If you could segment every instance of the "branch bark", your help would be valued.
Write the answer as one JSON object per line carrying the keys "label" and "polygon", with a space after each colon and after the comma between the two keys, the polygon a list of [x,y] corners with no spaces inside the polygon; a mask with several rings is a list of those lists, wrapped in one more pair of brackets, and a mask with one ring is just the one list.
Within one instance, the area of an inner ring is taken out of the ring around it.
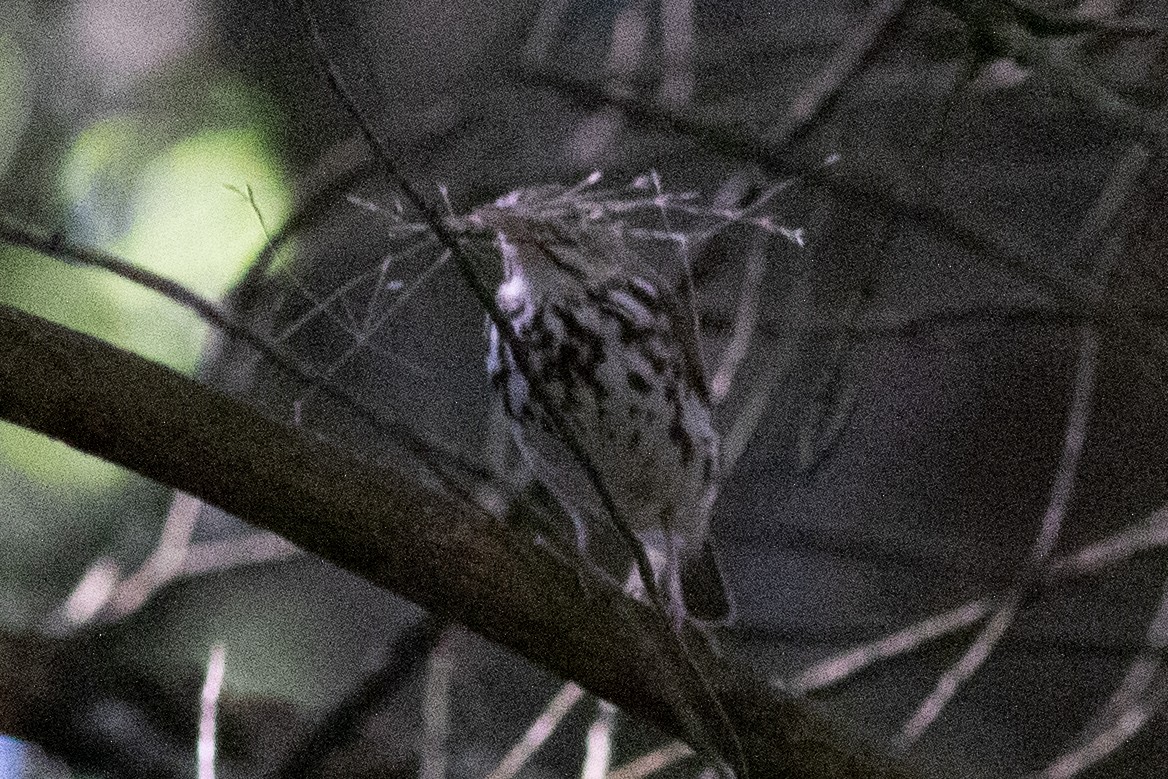
{"label": "branch bark", "polygon": [[[525,536],[477,510],[367,462],[312,434],[285,426],[234,399],[130,353],[20,311],[0,305],[0,416],[205,500],[440,615],[460,623],[672,733],[683,731],[666,689],[682,680],[685,700],[703,700],[697,683],[663,667],[665,637],[655,616],[608,583],[578,571]],[[907,770],[847,737],[804,703],[792,701],[752,673],[733,666],[691,641],[694,658],[729,714],[752,777],[909,777]],[[731,754],[731,744],[719,742],[721,753]],[[709,733],[723,733],[711,717]]]}

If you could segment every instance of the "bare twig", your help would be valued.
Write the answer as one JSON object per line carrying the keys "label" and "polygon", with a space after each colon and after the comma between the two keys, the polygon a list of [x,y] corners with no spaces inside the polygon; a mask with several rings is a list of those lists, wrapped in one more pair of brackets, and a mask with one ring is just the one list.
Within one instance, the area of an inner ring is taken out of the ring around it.
{"label": "bare twig", "polygon": [[959,661],[942,676],[931,693],[902,728],[902,735],[910,743],[919,738],[956,694],[959,689],[984,663],[1012,622],[1024,597],[1031,591],[1055,547],[1072,493],[1088,426],[1096,373],[1097,337],[1093,330],[1085,327],[1081,331],[1081,343],[1073,393],[1067,416],[1063,445],[1047,507],[1020,581],[1001,604]]}
{"label": "bare twig", "polygon": [[453,677],[455,651],[459,630],[448,629],[429,652],[422,701],[422,718],[423,732],[420,749],[420,766],[418,774],[421,779],[444,779],[447,773],[450,724],[450,689]]}
{"label": "bare twig", "polygon": [[268,532],[254,532],[243,536],[196,543],[188,546],[183,564],[178,573],[180,577],[192,577],[214,572],[220,572],[244,566],[285,561],[301,555],[301,550],[281,537]]}
{"label": "bare twig", "polygon": [[306,735],[284,759],[271,775],[276,779],[301,779],[315,775],[334,753],[352,741],[360,726],[371,712],[399,691],[421,660],[429,656],[447,629],[444,620],[428,616],[403,629],[386,650],[383,664],[324,716],[316,728]]}
{"label": "bare twig", "polygon": [[[686,731],[664,687],[660,647],[649,642],[670,640],[656,610],[632,600],[596,574],[571,568],[531,543],[529,536],[506,526],[418,481],[360,460],[338,447],[275,422],[243,404],[165,368],[97,340],[1,305],[0,417],[136,471],[283,536],[298,545],[508,647],[676,735]],[[909,775],[890,758],[839,739],[833,727],[756,678],[744,667],[733,666],[695,642],[691,651],[727,708],[754,776],[828,777],[823,766],[848,766],[856,777],[892,779]]]}
{"label": "bare twig", "polygon": [[728,432],[723,436],[721,449],[722,469],[728,473],[745,451],[757,428],[770,406],[772,396],[793,363],[794,353],[791,342],[787,340],[781,348],[777,348],[763,374],[755,383],[755,388],[733,422]]}
{"label": "bare twig", "polygon": [[42,629],[51,636],[72,630],[75,626],[84,624],[92,620],[109,603],[117,588],[121,570],[116,561],[106,555],[92,561],[71,592],[61,603],[52,615],[46,620]]}
{"label": "bare twig", "polygon": [[[1163,586],[1158,610],[1147,626],[1144,647],[1131,661],[1109,698],[1096,712],[1074,740],[1074,746],[1063,752],[1042,771],[1034,775],[1036,779],[1069,779],[1082,773],[1106,758],[1146,725],[1151,716],[1162,711],[1168,700],[1168,669],[1164,666],[1168,645],[1168,584],[1167,580]],[[1113,270],[1121,256],[1122,242],[1116,235],[1097,249],[1120,213],[1132,210],[1131,202],[1139,182],[1145,177],[1155,149],[1162,146],[1164,120],[1168,110],[1162,107],[1147,119],[1142,139],[1130,145],[1112,171],[1070,245],[1068,255],[1082,263],[1093,261],[1090,292],[1097,300],[1107,293]],[[1095,570],[1107,560],[1124,559],[1136,546],[1154,543],[1163,536],[1165,512],[1163,508],[1141,526],[1117,535],[1113,543],[1092,556],[1080,555],[1077,561],[1083,569]],[[1139,332],[1134,335],[1149,349],[1146,334]],[[1164,61],[1162,51],[1158,70],[1163,71]]]}
{"label": "bare twig", "polygon": [[299,188],[311,191],[286,220],[274,230],[240,281],[230,293],[228,307],[232,310],[249,309],[253,296],[261,287],[260,281],[266,276],[276,262],[278,252],[291,238],[302,230],[313,225],[326,208],[355,184],[371,174],[373,166],[370,162],[362,161],[347,167],[324,182],[308,182],[308,186]]}
{"label": "bare twig", "polygon": [[225,646],[221,643],[213,645],[209,654],[201,697],[200,714],[197,743],[197,779],[215,779],[216,727],[218,704],[225,671]]}
{"label": "bare twig", "polygon": [[1113,720],[1125,709],[1130,707],[1147,688],[1151,681],[1152,674],[1163,665],[1165,651],[1168,650],[1168,579],[1162,587],[1160,602],[1156,613],[1150,621],[1146,630],[1146,647],[1133,661],[1124,679],[1117,687],[1116,692],[1097,715],[1094,727],[1089,726],[1088,731],[1102,729],[1101,724]]}
{"label": "bare twig", "polygon": [[1168,671],[1165,667],[1165,654],[1168,649],[1168,581],[1163,585],[1159,607],[1146,629],[1146,646],[1129,664],[1123,677],[1106,703],[1101,707],[1075,740],[1076,746],[1067,750],[1047,766],[1035,779],[1069,779],[1104,759],[1142,727],[1150,716],[1163,707],[1166,700],[1165,689],[1168,685]]}
{"label": "bare twig", "polygon": [[711,380],[711,397],[715,403],[722,401],[729,392],[738,369],[746,355],[754,338],[762,283],[767,267],[766,238],[761,236],[755,238],[746,256],[746,270],[743,279],[731,341],[724,351],[719,366]]}
{"label": "bare twig", "polygon": [[584,696],[584,691],[576,684],[569,682],[562,686],[540,715],[529,727],[520,741],[515,744],[495,769],[488,775],[487,779],[513,779],[534,754],[552,734],[564,718]]}
{"label": "bare twig", "polygon": [[816,124],[816,120],[832,105],[847,83],[872,56],[888,29],[900,18],[906,5],[905,0],[883,0],[868,10],[865,18],[835,51],[827,63],[804,85],[802,90],[791,102],[784,117],[767,131],[766,136],[769,144],[777,148],[784,148],[804,137]]}
{"label": "bare twig", "polygon": [[993,599],[981,598],[927,618],[881,639],[851,649],[844,653],[816,663],[805,669],[794,679],[783,684],[795,694],[804,694],[832,686],[876,663],[908,653],[926,643],[974,625],[991,613],[994,605]]}
{"label": "bare twig", "polygon": [[980,669],[1013,621],[1019,607],[1021,598],[1016,594],[994,611],[992,618],[981,630],[961,658],[942,675],[931,693],[919,706],[902,728],[902,737],[909,743],[916,741],[937,718],[945,707],[955,696],[961,686]]}
{"label": "bare twig", "polygon": [[694,757],[694,751],[683,743],[675,741],[658,748],[616,768],[608,774],[608,779],[642,779],[679,762]]}
{"label": "bare twig", "polygon": [[[848,375],[851,356],[857,340],[848,327],[843,327],[831,344],[815,382],[807,408],[804,412],[798,435],[798,462],[800,474],[805,481],[810,481],[839,442],[855,408],[856,383],[854,378]],[[861,287],[855,290],[841,318],[853,325],[859,318],[871,296],[868,281],[863,281]],[[884,231],[886,240],[891,231]]]}
{"label": "bare twig", "polygon": [[154,549],[138,570],[119,585],[109,605],[109,610],[116,618],[136,611],[154,591],[175,577],[182,568],[197,518],[204,504],[198,499],[184,493],[176,493],[173,499],[161,532]]}
{"label": "bare twig", "polygon": [[46,623],[46,629],[54,634],[77,629],[96,620],[111,621],[121,619],[141,608],[154,593],[176,579],[204,575],[237,567],[286,560],[301,553],[297,548],[278,536],[268,533],[251,533],[242,537],[195,543],[190,540],[197,517],[204,506],[202,501],[182,493],[176,493],[154,549],[134,573],[120,579],[120,567],[108,557],[102,557],[92,562],[71,593]]}
{"label": "bare twig", "polygon": [[598,700],[595,716],[587,732],[585,747],[585,756],[581,772],[581,779],[605,779],[609,772],[613,747],[613,738],[617,717],[617,708],[612,704],[603,700]]}
{"label": "bare twig", "polygon": [[429,467],[438,478],[445,479],[444,474],[455,473],[489,480],[493,477],[442,442],[428,438],[400,422],[386,419],[383,414],[359,401],[342,388],[330,382],[283,352],[278,345],[227,315],[219,305],[202,297],[173,281],[136,266],[115,255],[19,226],[0,214],[0,241],[30,249],[46,256],[101,268],[164,296],[194,313],[209,324],[254,349],[277,367],[351,409],[376,428],[391,433],[397,443]]}
{"label": "bare twig", "polygon": [[1115,717],[1108,728],[1096,734],[1081,746],[1063,755],[1041,772],[1034,775],[1032,779],[1069,779],[1084,772],[1111,754],[1147,724],[1150,718],[1161,712],[1168,703],[1168,672],[1161,668],[1154,675],[1147,685],[1147,692]]}
{"label": "bare twig", "polygon": [[1080,262],[1090,259],[1097,260],[1097,265],[1090,277],[1094,287],[1089,291],[1096,296],[1101,295],[1111,274],[1111,262],[1116,252],[1095,253],[1095,249],[1106,231],[1127,206],[1136,185],[1145,172],[1152,157],[1152,150],[1144,143],[1134,143],[1129,146],[1122,159],[1116,163],[1102,189],[1092,204],[1075,235],[1065,250],[1067,256]]}
{"label": "bare twig", "polygon": [[[791,681],[775,680],[785,688],[800,695],[836,685],[873,664],[916,650],[924,644],[973,626],[994,612],[1009,594],[979,598],[922,620],[887,636],[851,649],[811,665]],[[1095,574],[1111,566],[1122,563],[1139,553],[1168,546],[1168,504],[1145,518],[1110,536],[1063,557],[1051,558],[1039,585],[1040,589],[1053,588],[1063,581]]]}
{"label": "bare twig", "polygon": [[1168,504],[1158,509],[1146,518],[1111,536],[1089,545],[1071,555],[1053,560],[1047,569],[1046,577],[1049,583],[1065,578],[1092,574],[1129,559],[1136,554],[1146,550],[1168,546]]}
{"label": "bare twig", "polygon": [[[436,261],[432,263],[401,292],[392,304],[386,307],[372,326],[362,332],[355,334],[354,343],[336,358],[322,374],[327,379],[347,363],[350,359],[361,351],[372,337],[408,302],[419,292],[437,270],[444,266],[449,259],[450,253],[444,250]],[[308,392],[302,394],[300,399],[304,401],[311,397],[316,386],[311,386]]]}
{"label": "bare twig", "polygon": [[112,576],[98,576],[99,572],[111,570],[109,562],[105,557],[94,561],[51,620],[53,631],[75,629],[100,616],[118,618],[137,610],[154,591],[177,576],[183,565],[198,514],[204,504],[198,499],[179,492],[173,499],[154,549],[134,573],[119,582],[117,565],[112,568]]}

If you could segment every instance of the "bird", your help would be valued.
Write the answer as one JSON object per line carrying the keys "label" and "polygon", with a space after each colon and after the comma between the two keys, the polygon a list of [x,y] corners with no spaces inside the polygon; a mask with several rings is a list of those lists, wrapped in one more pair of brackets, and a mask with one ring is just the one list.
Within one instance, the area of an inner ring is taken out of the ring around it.
{"label": "bird", "polygon": [[[490,324],[487,369],[519,450],[534,475],[574,519],[578,551],[587,560],[589,534],[602,522],[622,522],[641,546],[669,619],[677,629],[689,617],[703,624],[724,624],[732,618],[732,604],[714,549],[710,520],[719,485],[719,443],[697,341],[695,317],[685,312],[671,287],[627,245],[617,222],[574,190],[557,184],[518,189],[470,212],[470,225],[494,233],[504,271],[494,299],[500,318]],[[645,598],[645,588],[635,566],[625,586],[632,593]]]}

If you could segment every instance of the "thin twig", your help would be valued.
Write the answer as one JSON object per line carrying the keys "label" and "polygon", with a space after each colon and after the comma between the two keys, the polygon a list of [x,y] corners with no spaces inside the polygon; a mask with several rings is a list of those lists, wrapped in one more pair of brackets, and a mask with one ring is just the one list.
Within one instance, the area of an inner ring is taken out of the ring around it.
{"label": "thin twig", "polygon": [[1047,507],[1020,581],[1001,604],[959,661],[942,676],[931,693],[902,728],[902,736],[910,743],[918,739],[935,720],[965,682],[982,666],[1013,621],[1022,600],[1035,585],[1057,542],[1073,489],[1089,422],[1096,375],[1097,337],[1093,329],[1084,326],[1081,330],[1081,344],[1072,397],[1067,416],[1063,445]]}
{"label": "thin twig", "polygon": [[1046,571],[1046,580],[1051,583],[1061,579],[1093,574],[1127,560],[1142,551],[1168,546],[1168,504],[1161,507],[1144,519],[1102,540],[1089,545],[1071,555],[1053,560]]}
{"label": "thin twig", "polygon": [[[855,408],[856,381],[845,376],[856,341],[849,328],[841,328],[838,336],[826,351],[828,352],[810,395],[810,400],[798,432],[798,465],[801,479],[809,483],[838,444]],[[852,298],[841,318],[854,325],[872,296],[868,282],[862,282],[862,286],[854,291]],[[888,229],[882,241],[887,240],[891,233]]]}
{"label": "thin twig", "polygon": [[1077,746],[1067,750],[1047,766],[1035,779],[1069,779],[1105,758],[1147,722],[1148,716],[1164,705],[1164,687],[1168,682],[1168,672],[1165,668],[1165,654],[1168,649],[1168,579],[1162,585],[1159,605],[1146,630],[1146,646],[1128,665],[1124,675],[1107,701],[1097,712],[1075,740]]}
{"label": "thin twig", "polygon": [[[800,695],[840,684],[853,675],[878,662],[891,659],[915,650],[927,643],[972,626],[992,613],[1007,595],[989,596],[970,601],[941,613],[926,618],[894,633],[818,662],[804,670],[793,681],[775,680],[784,688]],[[1063,581],[1095,574],[1128,560],[1138,553],[1168,546],[1168,503],[1145,518],[1106,538],[1088,545],[1071,554],[1051,559],[1038,586],[1040,590],[1054,587]]]}
{"label": "thin twig", "polygon": [[1063,755],[1041,772],[1033,775],[1032,779],[1069,779],[1084,772],[1111,754],[1145,726],[1152,717],[1162,712],[1168,701],[1168,671],[1160,669],[1148,686],[1148,692],[1113,719],[1111,727],[1097,734],[1080,747]]}
{"label": "thin twig", "polygon": [[450,726],[450,698],[454,667],[455,646],[460,630],[448,629],[429,652],[421,706],[423,731],[419,758],[420,766],[418,774],[421,779],[444,779],[447,773]]}
{"label": "thin twig", "polygon": [[[519,343],[510,323],[498,308],[491,291],[478,275],[455,234],[449,229],[442,215],[426,201],[408,178],[402,174],[390,147],[376,132],[346,86],[339,70],[329,55],[308,0],[291,0],[299,24],[334,93],[358,128],[388,179],[398,188],[421,216],[441,245],[449,251],[460,274],[510,349],[520,373],[525,376],[533,376],[523,345]],[[528,381],[534,400],[547,414],[558,437],[581,466],[598,496],[607,516],[633,557],[649,599],[663,627],[670,637],[669,647],[710,698],[714,709],[718,711],[733,758],[731,762],[741,770],[745,771],[745,757],[729,719],[679,635],[673,631],[664,601],[654,579],[653,571],[646,553],[627,521],[622,516],[610,491],[573,430],[567,425],[541,382]],[[716,751],[702,721],[684,701],[679,701],[678,713],[694,740],[712,753]]]}
{"label": "thin twig", "polygon": [[747,447],[761,421],[770,407],[771,398],[793,363],[794,353],[792,341],[786,341],[781,349],[776,351],[748,399],[734,420],[728,432],[723,436],[721,449],[722,469],[727,472],[732,469]]}
{"label": "thin twig", "polygon": [[351,742],[370,712],[397,693],[423,658],[427,657],[446,630],[446,623],[439,618],[427,616],[402,630],[387,649],[383,665],[325,715],[317,727],[300,741],[270,775],[275,779],[304,779],[317,773],[334,753]]}
{"label": "thin twig", "polygon": [[584,691],[576,684],[570,682],[563,685],[536,720],[530,725],[522,738],[512,747],[499,764],[487,777],[487,779],[513,779],[534,754],[546,741],[550,737],[562,720],[584,696]]}
{"label": "thin twig", "polygon": [[89,622],[108,605],[118,586],[121,570],[117,562],[109,556],[102,556],[92,561],[71,592],[45,622],[41,629],[48,634],[56,636],[62,633],[72,631],[75,627]]}
{"label": "thin twig", "polygon": [[634,0],[621,6],[614,16],[610,28],[610,42],[602,69],[609,82],[616,88],[635,77],[640,65],[646,57],[646,46],[648,35],[648,0]]}
{"label": "thin twig", "polygon": [[1150,622],[1146,631],[1146,646],[1131,662],[1109,699],[1095,714],[1092,721],[1083,728],[1082,734],[1077,740],[1081,742],[1089,741],[1112,726],[1126,712],[1139,703],[1164,665],[1165,651],[1168,647],[1168,581],[1161,587],[1161,597],[1157,612]]}
{"label": "thin twig", "polygon": [[209,654],[201,696],[196,755],[198,779],[215,779],[216,735],[216,726],[218,703],[225,672],[225,645],[220,642],[212,646]]}
{"label": "thin twig", "polygon": [[[682,274],[681,290],[684,307],[683,314],[687,319],[695,340],[699,361],[701,361],[701,334],[696,293],[693,277],[690,243],[684,234],[675,231],[665,205],[666,201],[662,184],[658,171],[653,168],[649,173],[649,179],[653,188],[661,222],[666,233],[679,236],[676,242],[676,246]],[[698,366],[702,371],[703,377],[705,373],[703,366]]]}
{"label": "thin twig", "polygon": [[632,760],[624,765],[618,767],[609,773],[608,779],[642,779],[679,762],[694,757],[694,751],[682,742],[674,741]]}
{"label": "thin twig", "polygon": [[[432,263],[409,284],[381,314],[373,325],[364,332],[355,334],[354,344],[336,358],[322,374],[326,378],[330,378],[366,345],[371,338],[407,303],[420,291],[434,273],[446,264],[450,256],[449,251],[443,251],[438,259]],[[301,395],[301,401],[310,399],[313,387],[309,391]]]}
{"label": "thin twig", "polygon": [[177,576],[183,565],[198,514],[203,505],[202,501],[183,493],[175,493],[157,542],[149,555],[133,574],[119,581],[119,567],[106,558],[95,560],[50,620],[52,632],[76,629],[99,617],[115,619],[136,611],[157,589]]}
{"label": "thin twig", "polygon": [[811,665],[791,681],[783,682],[783,686],[794,694],[799,695],[833,686],[875,663],[891,659],[915,650],[924,644],[976,624],[990,614],[996,601],[990,598],[981,598],[925,619],[887,636]]}
{"label": "thin twig", "polygon": [[182,568],[198,516],[204,505],[199,499],[180,492],[175,494],[155,548],[139,569],[120,584],[108,607],[110,614],[116,618],[134,612],[146,601],[150,594],[175,577]]}
{"label": "thin twig", "polygon": [[303,229],[312,225],[320,213],[338,197],[363,178],[370,175],[373,165],[367,162],[361,162],[343,171],[316,188],[304,201],[271,235],[234,289],[229,294],[227,307],[231,310],[250,308],[252,297],[261,287],[260,281],[266,276],[276,261],[276,255],[284,244]]}
{"label": "thin twig", "polygon": [[617,707],[602,699],[597,701],[596,715],[587,732],[585,744],[585,756],[581,772],[581,779],[605,779],[609,771],[613,748],[613,738],[617,717]]}
{"label": "thin twig", "polygon": [[901,735],[907,743],[915,742],[937,718],[945,707],[955,696],[962,684],[969,680],[982,666],[1012,623],[1019,607],[1021,597],[1016,593],[994,611],[993,615],[958,661],[945,672],[935,685],[933,691],[919,706],[902,728]]}
{"label": "thin twig", "polygon": [[890,26],[896,22],[905,10],[906,0],[884,0],[867,10],[867,15],[840,46],[836,48],[828,62],[804,85],[802,91],[792,100],[782,121],[769,129],[766,134],[769,144],[779,148],[785,148],[799,141],[815,127],[817,119],[832,105],[847,83],[873,55]]}
{"label": "thin twig", "polygon": [[743,279],[731,341],[724,351],[721,362],[711,381],[711,397],[715,403],[721,402],[729,392],[738,369],[745,357],[754,338],[763,279],[767,266],[766,240],[760,237],[755,239],[746,256],[746,270]]}
{"label": "thin twig", "polygon": [[277,535],[265,532],[256,532],[239,537],[195,543],[188,546],[183,564],[176,577],[191,577],[224,571],[244,566],[285,561],[304,554],[299,548]]}
{"label": "thin twig", "polygon": [[112,254],[67,241],[63,238],[20,227],[0,214],[0,241],[27,248],[49,257],[100,268],[160,294],[189,310],[214,327],[251,347],[277,367],[351,409],[376,428],[390,432],[402,448],[414,455],[448,486],[452,483],[445,475],[449,472],[472,476],[477,479],[490,479],[494,477],[443,443],[423,436],[403,423],[386,419],[381,413],[362,403],[347,392],[287,355],[270,340],[228,316],[221,307],[171,280],[134,265]]}
{"label": "thin twig", "polygon": [[176,493],[154,549],[135,572],[124,578],[120,578],[120,567],[108,557],[99,558],[93,562],[45,626],[50,633],[75,630],[97,619],[112,621],[122,619],[140,609],[154,593],[177,579],[199,576],[243,566],[286,560],[302,553],[295,546],[275,534],[262,532],[221,540],[191,543],[195,520],[205,504],[184,493]]}

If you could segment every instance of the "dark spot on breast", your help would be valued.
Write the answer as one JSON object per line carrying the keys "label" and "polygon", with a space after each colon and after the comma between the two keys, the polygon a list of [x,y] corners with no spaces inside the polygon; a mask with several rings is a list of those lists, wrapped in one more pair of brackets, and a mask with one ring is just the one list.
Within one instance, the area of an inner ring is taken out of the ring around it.
{"label": "dark spot on breast", "polygon": [[630,370],[627,375],[627,380],[630,388],[642,395],[647,395],[651,391],[651,387],[647,379],[638,372]]}
{"label": "dark spot on breast", "polygon": [[665,357],[651,348],[644,350],[643,355],[654,372],[660,375],[665,372],[667,365],[667,361]]}
{"label": "dark spot on breast", "polygon": [[553,305],[549,315],[558,319],[566,335],[559,343],[554,360],[557,364],[556,373],[565,384],[576,383],[588,386],[597,399],[603,400],[607,395],[607,389],[600,380],[599,367],[606,359],[604,342],[600,334],[584,323],[569,306]]}
{"label": "dark spot on breast", "polygon": [[622,346],[629,347],[638,342],[638,334],[636,328],[630,323],[623,319],[617,318],[620,329],[619,336]]}

